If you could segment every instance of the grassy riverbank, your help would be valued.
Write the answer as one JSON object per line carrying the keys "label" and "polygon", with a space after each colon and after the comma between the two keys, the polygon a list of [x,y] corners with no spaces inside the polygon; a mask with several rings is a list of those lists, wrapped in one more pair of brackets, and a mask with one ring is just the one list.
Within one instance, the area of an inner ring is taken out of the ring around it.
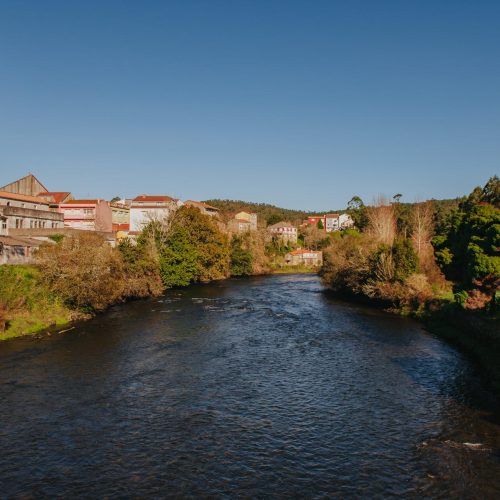
{"label": "grassy riverbank", "polygon": [[78,317],[75,311],[70,310],[62,301],[55,296],[44,286],[38,269],[32,266],[1,266],[0,271],[0,293],[2,300],[0,311],[0,322],[2,326],[0,333],[0,340],[5,340],[11,338],[35,333],[53,326],[61,326],[67,324]]}

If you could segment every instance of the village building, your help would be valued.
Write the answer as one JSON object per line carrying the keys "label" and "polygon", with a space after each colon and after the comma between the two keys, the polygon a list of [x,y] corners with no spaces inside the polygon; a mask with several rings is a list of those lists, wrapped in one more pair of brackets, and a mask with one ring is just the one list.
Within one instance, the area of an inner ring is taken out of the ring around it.
{"label": "village building", "polygon": [[269,233],[272,238],[276,238],[283,243],[287,244],[288,243],[296,244],[298,235],[297,230],[298,229],[288,222],[279,222],[272,225],[267,228]]}
{"label": "village building", "polygon": [[112,232],[112,213],[110,205],[107,201],[100,199],[91,199],[87,200],[70,200],[65,203],[60,204],[59,209],[64,216],[64,227],[83,230],[107,232]]}
{"label": "village building", "polygon": [[203,214],[213,216],[217,216],[220,210],[216,208],[203,202],[193,201],[195,200],[188,200],[184,202],[184,205],[189,206],[193,206],[199,209]]}
{"label": "village building", "polygon": [[120,202],[110,203],[110,207],[112,212],[112,231],[115,232],[119,231],[124,232],[128,232],[130,228],[130,207]]}
{"label": "village building", "polygon": [[37,197],[41,198],[48,202],[50,208],[59,211],[59,205],[68,201],[72,200],[74,198],[70,192],[40,192]]}
{"label": "village building", "polygon": [[27,264],[32,262],[34,253],[40,245],[41,241],[29,238],[4,236],[0,236],[0,265],[11,264]]}
{"label": "village building", "polygon": [[317,227],[320,221],[321,221],[322,230],[327,233],[341,230],[349,228],[354,226],[354,222],[349,214],[339,214],[332,213],[324,215],[312,216],[308,217],[308,219],[304,221],[303,225],[311,225]]}
{"label": "village building", "polygon": [[245,233],[251,230],[251,222],[245,219],[238,219],[234,218],[229,221],[227,225],[229,231],[233,233]]}
{"label": "village building", "polygon": [[18,194],[30,196],[37,196],[42,193],[47,193],[48,190],[33,174],[29,174],[25,176],[4,186],[0,187],[0,191],[8,192],[14,194]]}
{"label": "village building", "polygon": [[59,228],[64,226],[64,220],[62,214],[50,209],[49,203],[43,199],[38,197],[8,192],[4,191],[0,191],[0,214],[2,217],[2,234],[8,234],[9,229],[22,228]]}
{"label": "village building", "polygon": [[322,265],[323,259],[322,251],[317,251],[302,249],[298,249],[285,254],[285,261],[287,265],[294,266],[301,265],[311,267],[318,267]]}
{"label": "village building", "polygon": [[255,213],[250,213],[242,211],[242,212],[237,213],[234,217],[234,219],[239,220],[244,220],[250,223],[250,230],[253,231],[257,230],[257,214]]}
{"label": "village building", "polygon": [[150,222],[156,220],[163,220],[183,204],[180,200],[164,195],[153,196],[151,195],[140,195],[132,200],[130,207],[130,233],[137,234],[141,233],[146,225]]}

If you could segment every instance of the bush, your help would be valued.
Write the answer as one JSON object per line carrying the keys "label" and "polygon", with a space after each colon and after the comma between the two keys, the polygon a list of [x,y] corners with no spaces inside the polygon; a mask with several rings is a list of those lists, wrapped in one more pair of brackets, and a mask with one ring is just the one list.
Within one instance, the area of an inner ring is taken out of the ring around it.
{"label": "bush", "polygon": [[231,255],[230,270],[232,276],[247,276],[251,274],[253,270],[252,255],[248,249],[243,248],[243,242],[240,236],[235,235],[232,239],[231,244]]}
{"label": "bush", "polygon": [[102,237],[92,232],[71,236],[66,236],[60,243],[41,246],[37,254],[36,262],[42,273],[40,278],[50,291],[61,297],[68,306],[87,311],[96,311],[104,309],[122,297],[124,289],[124,281],[123,266],[120,257]]}

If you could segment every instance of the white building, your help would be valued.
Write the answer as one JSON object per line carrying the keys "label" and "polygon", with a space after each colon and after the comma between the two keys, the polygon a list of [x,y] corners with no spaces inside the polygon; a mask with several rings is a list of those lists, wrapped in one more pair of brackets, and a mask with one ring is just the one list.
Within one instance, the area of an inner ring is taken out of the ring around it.
{"label": "white building", "polygon": [[54,210],[50,210],[49,202],[43,199],[33,196],[0,191],[0,204],[1,230],[2,234],[8,234],[8,229],[55,229],[64,227],[64,218],[62,214]]}
{"label": "white building", "polygon": [[281,242],[286,243],[297,243],[297,228],[288,222],[279,222],[272,225],[267,228],[269,233],[270,233],[271,237],[278,238]]}
{"label": "white building", "polygon": [[155,196],[145,195],[140,195],[132,200],[130,207],[130,233],[135,234],[140,233],[149,222],[156,220],[163,220],[183,204],[180,200],[164,195]]}

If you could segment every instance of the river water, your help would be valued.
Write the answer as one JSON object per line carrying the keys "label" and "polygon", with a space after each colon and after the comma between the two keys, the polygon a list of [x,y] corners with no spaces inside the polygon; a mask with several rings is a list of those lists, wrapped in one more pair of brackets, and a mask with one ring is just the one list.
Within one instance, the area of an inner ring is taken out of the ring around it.
{"label": "river water", "polygon": [[500,494],[500,432],[498,407],[482,388],[472,365],[452,347],[429,334],[414,321],[334,300],[323,292],[316,275],[283,275],[221,282],[167,293],[166,297],[120,305],[66,333],[38,339],[22,339],[0,343],[0,497],[236,497],[308,497],[371,498],[396,496],[440,498],[450,497],[493,498]]}

